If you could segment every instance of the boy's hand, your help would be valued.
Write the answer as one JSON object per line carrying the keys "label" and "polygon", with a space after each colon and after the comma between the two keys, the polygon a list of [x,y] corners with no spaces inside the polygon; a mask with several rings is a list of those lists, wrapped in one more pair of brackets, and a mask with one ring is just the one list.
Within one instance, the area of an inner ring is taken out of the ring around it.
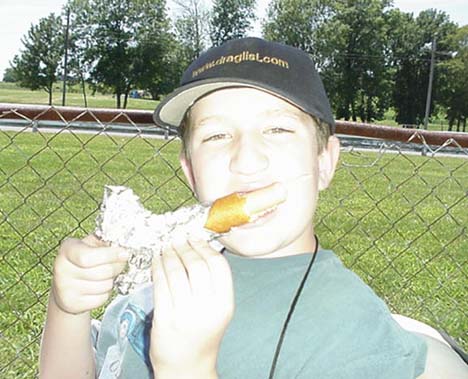
{"label": "boy's hand", "polygon": [[216,378],[216,363],[219,346],[226,328],[232,318],[234,307],[234,300],[232,280],[230,268],[225,258],[203,241],[183,241],[164,251],[161,257],[154,257],[153,262],[154,302],[154,314],[151,335],[150,354],[154,370],[159,378]]}
{"label": "boy's hand", "polygon": [[123,248],[110,247],[93,235],[90,235],[82,240],[67,238],[61,245],[54,264],[52,287],[52,299],[61,310],[70,314],[78,314],[86,312],[103,305],[111,294],[114,279],[123,269],[128,259],[128,254]]}

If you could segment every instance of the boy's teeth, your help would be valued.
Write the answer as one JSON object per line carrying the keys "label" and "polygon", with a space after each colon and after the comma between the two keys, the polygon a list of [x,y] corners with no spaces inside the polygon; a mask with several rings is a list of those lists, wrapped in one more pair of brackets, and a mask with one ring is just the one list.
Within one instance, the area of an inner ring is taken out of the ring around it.
{"label": "boy's teeth", "polygon": [[251,216],[251,222],[254,222],[266,215],[270,213],[271,213],[277,209],[276,205],[275,207],[270,208],[262,212],[258,213],[255,214]]}
{"label": "boy's teeth", "polygon": [[265,214],[277,207],[281,203],[285,201],[287,196],[286,188],[282,184],[278,183],[275,183],[270,185],[251,192],[247,193],[243,195],[246,199],[244,207],[245,212],[252,217],[260,217]]}

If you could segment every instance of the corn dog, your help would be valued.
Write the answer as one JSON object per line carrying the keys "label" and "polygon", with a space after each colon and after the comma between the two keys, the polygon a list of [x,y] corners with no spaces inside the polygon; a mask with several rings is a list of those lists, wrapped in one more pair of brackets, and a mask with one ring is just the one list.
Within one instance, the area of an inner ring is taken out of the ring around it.
{"label": "corn dog", "polygon": [[207,220],[204,227],[207,229],[217,233],[225,233],[231,230],[232,227],[240,226],[253,221],[260,215],[265,212],[275,207],[286,200],[286,191],[279,183],[275,183],[250,192],[242,193],[234,193],[216,200],[212,205],[209,212]]}

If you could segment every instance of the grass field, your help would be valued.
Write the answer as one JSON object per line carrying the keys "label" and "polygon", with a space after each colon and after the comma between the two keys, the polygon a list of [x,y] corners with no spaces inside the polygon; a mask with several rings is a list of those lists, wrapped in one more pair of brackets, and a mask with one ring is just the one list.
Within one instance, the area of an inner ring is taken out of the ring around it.
{"label": "grass field", "polygon": [[[43,324],[53,261],[60,241],[68,236],[82,237],[94,229],[96,214],[105,184],[130,185],[143,199],[147,206],[157,212],[169,210],[194,201],[182,178],[177,161],[179,142],[103,135],[69,134],[17,133],[0,132],[0,378],[32,378],[36,368],[40,335]],[[317,230],[322,246],[332,249],[385,299],[393,310],[446,330],[468,349],[468,331],[466,287],[467,278],[463,268],[467,260],[468,243],[466,228],[468,221],[466,190],[468,186],[468,160],[460,158],[433,158],[405,155],[366,153],[343,153],[337,175],[331,188],[322,194],[317,219]]]}
{"label": "grass field", "polygon": [[[10,83],[0,82],[0,102],[10,103],[31,104],[37,104],[48,105],[48,94],[43,90],[39,90],[33,91],[20,87],[14,83]],[[116,99],[111,95],[105,95],[97,93],[93,96],[88,88],[87,93],[88,108],[116,108]],[[78,86],[73,86],[72,92],[68,92],[66,96],[66,105],[71,106],[84,107],[85,104],[82,95]],[[158,102],[146,99],[135,99],[129,98],[127,108],[132,109],[153,110]],[[57,83],[54,87],[53,96],[53,105],[62,106],[62,93],[61,84]]]}
{"label": "grass field", "polygon": [[[14,83],[10,83],[0,82],[0,102],[10,103],[31,104],[37,104],[48,105],[48,94],[42,90],[33,91],[20,87]],[[110,95],[104,95],[97,93],[92,96],[89,88],[87,92],[88,108],[116,108],[116,100]],[[133,99],[129,98],[127,109],[154,110],[158,101],[144,99]],[[66,98],[66,105],[71,106],[84,107],[83,97],[78,86],[76,85],[71,88],[71,92],[67,93]],[[428,125],[428,130],[443,131],[448,129],[448,124],[446,120],[442,118],[434,121]],[[391,126],[398,126],[394,120],[395,116],[395,112],[391,109],[386,112],[384,120],[376,121],[377,124]],[[62,103],[62,83],[56,83],[53,94],[53,104],[59,107]]]}

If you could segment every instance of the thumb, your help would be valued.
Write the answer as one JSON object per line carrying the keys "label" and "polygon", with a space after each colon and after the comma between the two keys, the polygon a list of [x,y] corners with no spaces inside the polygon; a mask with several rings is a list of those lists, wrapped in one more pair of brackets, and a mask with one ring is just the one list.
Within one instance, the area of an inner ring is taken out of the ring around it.
{"label": "thumb", "polygon": [[94,233],[88,235],[82,239],[82,242],[86,243],[88,246],[93,247],[109,247],[110,245],[110,243],[102,240],[103,239],[98,238]]}

